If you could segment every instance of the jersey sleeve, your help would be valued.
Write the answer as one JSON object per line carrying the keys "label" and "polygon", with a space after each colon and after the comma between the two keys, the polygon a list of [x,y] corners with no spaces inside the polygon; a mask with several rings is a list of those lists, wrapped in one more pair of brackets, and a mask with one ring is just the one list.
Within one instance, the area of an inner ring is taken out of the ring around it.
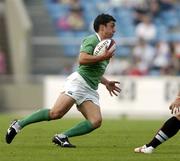
{"label": "jersey sleeve", "polygon": [[94,47],[91,41],[87,39],[84,39],[82,43],[80,48],[80,52],[85,52],[91,55],[93,55]]}

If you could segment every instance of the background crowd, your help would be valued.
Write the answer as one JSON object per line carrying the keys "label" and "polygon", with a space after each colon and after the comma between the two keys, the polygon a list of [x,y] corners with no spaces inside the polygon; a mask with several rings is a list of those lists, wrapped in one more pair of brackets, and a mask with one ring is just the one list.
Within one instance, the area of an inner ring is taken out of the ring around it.
{"label": "background crowd", "polygon": [[[109,67],[107,72],[110,74],[135,75],[180,75],[180,13],[178,12],[180,8],[180,3],[175,0],[100,0],[96,1],[94,0],[90,1],[80,0],[50,0],[49,10],[57,30],[59,37],[67,36],[74,37],[81,37],[89,34],[92,30],[92,20],[94,16],[101,12],[106,12],[112,14],[117,20],[117,31],[115,39],[120,40],[135,38],[134,39],[133,43],[128,43],[123,46],[123,44],[119,44],[116,56]],[[68,55],[73,55],[73,50],[72,52]]]}
{"label": "background crowd", "polygon": [[[79,44],[78,40],[82,40],[83,37],[93,32],[92,25],[93,18],[101,12],[112,14],[116,19],[117,32],[114,38],[117,43],[116,55],[109,66],[107,72],[108,74],[123,75],[136,75],[140,76],[149,75],[180,75],[180,2],[177,0],[92,0],[88,1],[84,0],[45,0],[44,2],[47,10],[51,18],[58,37],[62,40],[69,37],[70,43],[64,43],[64,54],[71,59],[72,59],[79,54]],[[0,45],[0,74],[6,74],[7,70],[7,59]],[[69,74],[76,67],[76,63],[70,67],[65,67],[64,74]]]}

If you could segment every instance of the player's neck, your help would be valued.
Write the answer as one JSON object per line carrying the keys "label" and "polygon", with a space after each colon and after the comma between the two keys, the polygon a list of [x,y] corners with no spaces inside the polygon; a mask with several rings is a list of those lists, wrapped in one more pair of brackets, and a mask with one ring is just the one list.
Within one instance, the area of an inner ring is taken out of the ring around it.
{"label": "player's neck", "polygon": [[100,31],[100,32],[97,33],[101,41],[105,39],[107,39],[107,38],[104,33]]}

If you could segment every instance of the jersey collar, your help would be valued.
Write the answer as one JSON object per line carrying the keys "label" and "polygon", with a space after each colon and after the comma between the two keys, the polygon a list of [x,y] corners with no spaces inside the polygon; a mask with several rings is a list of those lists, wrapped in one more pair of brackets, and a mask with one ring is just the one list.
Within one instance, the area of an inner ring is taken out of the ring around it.
{"label": "jersey collar", "polygon": [[101,41],[101,39],[98,33],[96,33],[97,38],[98,36],[99,41]]}

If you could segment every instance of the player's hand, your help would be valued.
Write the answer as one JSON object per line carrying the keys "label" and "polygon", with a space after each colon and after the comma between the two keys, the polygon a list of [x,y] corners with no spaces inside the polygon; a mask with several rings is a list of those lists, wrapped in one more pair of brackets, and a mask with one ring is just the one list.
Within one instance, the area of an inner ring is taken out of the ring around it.
{"label": "player's hand", "polygon": [[109,51],[106,47],[105,52],[100,56],[102,56],[102,60],[107,60],[113,57],[114,55],[114,51],[116,50],[113,51]]}
{"label": "player's hand", "polygon": [[173,102],[172,103],[169,107],[170,111],[171,109],[171,114],[177,115],[176,114],[180,113],[180,98],[178,97],[179,98],[175,98],[177,99]]}
{"label": "player's hand", "polygon": [[114,95],[117,96],[119,95],[117,94],[121,92],[121,90],[119,86],[120,82],[116,81],[109,81],[106,83],[106,87],[112,97]]}

